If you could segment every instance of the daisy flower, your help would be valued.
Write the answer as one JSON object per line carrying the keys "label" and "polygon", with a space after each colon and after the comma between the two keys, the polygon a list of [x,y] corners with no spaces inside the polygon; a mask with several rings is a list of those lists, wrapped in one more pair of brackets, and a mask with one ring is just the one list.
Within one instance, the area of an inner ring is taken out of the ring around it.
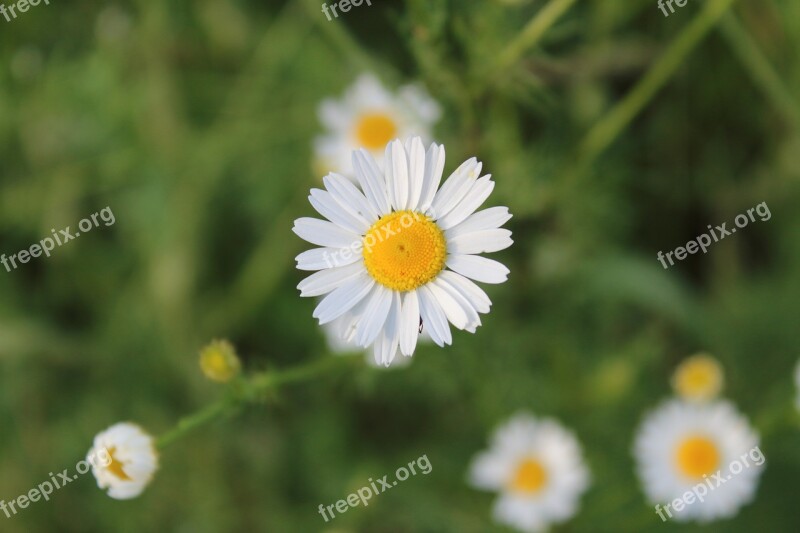
{"label": "daisy flower", "polygon": [[[670,399],[646,417],[635,438],[634,453],[644,490],[650,501],[656,505],[656,512],[666,521],[666,515],[678,521],[694,520],[702,522],[735,516],[741,506],[752,500],[755,494],[764,459],[758,447],[759,438],[747,421],[729,402],[721,401],[700,404]],[[759,456],[752,457],[756,450]]]}
{"label": "daisy flower", "polygon": [[215,381],[224,383],[229,381],[238,375],[241,369],[241,364],[235,350],[234,346],[227,340],[215,340],[203,348],[200,353],[199,363],[202,371],[207,378]]}
{"label": "daisy flower", "polygon": [[397,140],[386,145],[385,169],[381,169],[369,153],[363,149],[353,153],[355,173],[360,189],[341,175],[330,174],[323,179],[326,190],[312,189],[309,199],[314,208],[326,219],[302,218],[295,221],[293,231],[305,240],[320,247],[305,252],[296,257],[298,270],[317,271],[297,285],[303,297],[325,296],[312,314],[323,325],[345,316],[339,335],[364,348],[373,347],[376,362],[389,366],[398,351],[407,357],[413,354],[421,329],[427,328],[433,341],[440,346],[453,343],[449,323],[459,329],[474,332],[481,323],[478,313],[488,313],[491,303],[487,295],[472,280],[494,284],[506,281],[509,270],[499,262],[475,254],[503,250],[512,244],[511,232],[499,227],[512,217],[506,207],[495,207],[474,213],[495,188],[490,175],[479,177],[482,165],[474,158],[462,163],[439,189],[445,158],[444,147],[433,143],[426,152],[420,138],[416,137],[404,144]]}
{"label": "daisy flower", "polygon": [[326,133],[315,140],[315,169],[323,168],[352,177],[353,170],[350,155],[355,149],[364,148],[381,164],[384,156],[384,148],[392,139],[419,136],[426,140],[430,138],[432,126],[438,121],[441,114],[440,106],[419,85],[405,85],[395,95],[385,89],[378,79],[372,74],[362,74],[346,92],[342,100],[326,99],[320,104],[318,114]]}
{"label": "daisy flower", "polygon": [[477,455],[471,464],[468,477],[470,484],[479,489],[501,493],[493,508],[494,520],[526,532],[535,532],[547,530],[550,524],[564,522],[576,513],[580,497],[589,485],[590,475],[583,461],[580,446],[573,434],[553,420],[536,418],[527,414],[518,414],[495,431],[490,449]]}
{"label": "daisy flower", "polygon": [[[134,498],[141,494],[151,480],[158,467],[158,457],[153,438],[137,425],[125,422],[115,424],[96,436],[92,447],[87,455],[99,488],[106,489],[110,497],[121,500]],[[97,457],[103,458],[102,463],[92,459]]]}
{"label": "daisy flower", "polygon": [[705,353],[700,353],[685,360],[678,366],[672,376],[671,383],[676,394],[685,400],[701,402],[712,400],[718,396],[723,386],[723,369],[716,359]]}

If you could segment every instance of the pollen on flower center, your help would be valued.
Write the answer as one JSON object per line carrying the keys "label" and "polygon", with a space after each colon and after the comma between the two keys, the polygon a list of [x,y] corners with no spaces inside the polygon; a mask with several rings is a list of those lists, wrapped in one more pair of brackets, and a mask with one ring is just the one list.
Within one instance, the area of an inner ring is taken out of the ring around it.
{"label": "pollen on flower center", "polygon": [[108,449],[108,453],[110,462],[106,467],[109,471],[111,473],[120,479],[127,481],[132,479],[124,472],[122,463],[113,456],[116,451],[116,447],[112,447]]}
{"label": "pollen on flower center", "polygon": [[366,233],[363,242],[363,255],[367,271],[377,282],[392,290],[407,291],[415,289],[431,281],[444,268],[446,256],[446,242],[443,232],[429,217],[412,211],[407,210],[394,212],[379,219]]}
{"label": "pollen on flower center", "polygon": [[709,475],[717,470],[720,460],[720,453],[715,443],[707,437],[697,436],[685,439],[679,446],[676,453],[676,462],[681,473],[687,477],[695,479],[700,478],[704,475]]}
{"label": "pollen on flower center", "polygon": [[510,484],[510,489],[516,492],[531,494],[538,492],[545,486],[547,479],[547,472],[540,462],[534,459],[527,459],[520,463]]}
{"label": "pollen on flower center", "polygon": [[394,120],[389,116],[383,113],[368,113],[361,116],[358,121],[356,127],[356,136],[359,144],[365,148],[371,150],[381,149],[396,136],[397,130],[397,126]]}

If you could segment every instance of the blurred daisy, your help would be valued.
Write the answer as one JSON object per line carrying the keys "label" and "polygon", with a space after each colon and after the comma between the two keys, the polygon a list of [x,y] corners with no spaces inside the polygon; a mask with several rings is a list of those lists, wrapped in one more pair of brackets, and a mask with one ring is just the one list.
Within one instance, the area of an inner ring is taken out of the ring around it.
{"label": "blurred daisy", "polygon": [[[695,520],[702,522],[734,516],[741,507],[753,499],[762,470],[763,456],[758,448],[759,438],[747,421],[729,402],[721,401],[704,404],[691,403],[678,400],[671,400],[664,403],[646,418],[636,436],[634,452],[644,491],[661,516],[665,513],[679,521]],[[761,460],[751,456],[757,449]],[[680,499],[679,508],[669,504]],[[695,495],[687,500],[687,493]]]}
{"label": "blurred daisy", "polygon": [[712,400],[718,396],[723,386],[723,369],[716,359],[705,353],[700,353],[685,360],[676,368],[671,380],[672,387],[677,395],[686,400],[700,402]]}
{"label": "blurred daisy", "polygon": [[430,140],[432,126],[437,122],[441,114],[439,105],[418,85],[407,85],[400,88],[396,95],[386,90],[374,75],[364,74],[348,89],[341,100],[327,99],[320,104],[319,117],[327,133],[315,140],[315,170],[324,169],[320,174],[331,171],[352,177],[351,152],[363,147],[382,165],[385,148],[392,139],[420,136],[426,141]]}
{"label": "blurred daisy", "polygon": [[241,367],[240,362],[233,345],[228,340],[215,340],[201,350],[199,363],[202,371],[206,377],[212,380],[224,383],[229,381],[239,374]]}
{"label": "blurred daisy", "polygon": [[540,420],[528,414],[518,414],[495,431],[490,449],[477,455],[470,466],[469,481],[475,488],[501,493],[492,510],[496,521],[526,532],[544,531],[552,524],[565,521],[573,516],[577,511],[580,496],[589,485],[589,472],[583,461],[580,446],[573,434],[554,421],[546,419]]}
{"label": "blurred daisy", "polygon": [[125,422],[113,425],[95,437],[92,449],[87,453],[87,458],[92,465],[92,471],[101,489],[107,489],[110,497],[121,500],[134,498],[141,494],[151,480],[158,467],[158,457],[153,438],[137,425]]}
{"label": "blurred daisy", "polygon": [[374,346],[375,361],[387,366],[393,361],[398,350],[407,357],[413,354],[422,324],[437,345],[452,344],[449,322],[459,329],[474,332],[481,323],[478,313],[488,313],[491,305],[489,298],[472,280],[488,283],[503,283],[510,271],[500,263],[475,254],[503,250],[512,244],[511,232],[499,227],[512,217],[506,207],[496,207],[473,213],[492,193],[494,185],[489,175],[479,178],[482,165],[474,158],[463,163],[439,189],[445,158],[443,146],[432,144],[426,153],[419,137],[404,144],[395,140],[386,146],[385,171],[381,169],[366,150],[354,151],[353,159],[360,190],[346,178],[331,173],[323,179],[326,190],[311,189],[310,203],[326,220],[303,218],[296,220],[293,231],[304,240],[321,247],[304,252],[296,258],[298,270],[317,271],[297,285],[303,297],[325,296],[312,314],[323,325],[345,316],[339,327],[341,336],[364,348]]}

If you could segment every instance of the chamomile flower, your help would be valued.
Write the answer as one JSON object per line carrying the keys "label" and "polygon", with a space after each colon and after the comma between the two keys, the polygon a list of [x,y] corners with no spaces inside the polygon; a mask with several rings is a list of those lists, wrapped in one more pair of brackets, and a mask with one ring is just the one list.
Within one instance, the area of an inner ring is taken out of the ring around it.
{"label": "chamomile flower", "polygon": [[[704,522],[734,516],[741,507],[753,499],[764,462],[758,444],[758,436],[745,419],[730,402],[694,403],[677,400],[670,400],[661,405],[644,420],[635,439],[634,454],[645,494],[650,500],[675,520]],[[694,488],[697,494],[702,493],[703,500],[684,496]],[[665,506],[681,498],[680,509]],[[758,451],[761,461],[753,457],[754,450]]]}
{"label": "chamomile flower", "polygon": [[106,489],[110,497],[121,500],[134,498],[140,495],[152,479],[158,467],[158,457],[153,438],[136,424],[126,422],[115,424],[97,435],[86,458],[92,465],[92,470],[99,488]]}
{"label": "chamomile flower", "polygon": [[322,326],[346,316],[340,327],[341,336],[364,348],[373,346],[376,361],[388,367],[398,352],[411,357],[417,343],[421,323],[439,347],[453,342],[449,324],[473,333],[481,323],[478,313],[488,313],[491,305],[489,298],[472,280],[496,284],[506,281],[509,270],[499,262],[476,255],[505,249],[512,244],[511,232],[499,227],[512,217],[505,206],[474,212],[488,198],[494,187],[490,175],[479,177],[482,166],[474,157],[463,163],[439,189],[445,158],[443,146],[432,144],[426,152],[418,137],[404,143],[391,141],[385,148],[385,167],[383,171],[366,150],[354,151],[353,162],[360,189],[342,175],[330,174],[323,179],[326,190],[313,189],[309,198],[312,205],[326,220],[303,218],[296,220],[293,230],[301,238],[320,247],[305,252],[296,257],[298,270],[317,271],[297,285],[303,297],[325,296],[312,314]]}
{"label": "chamomile flower", "polygon": [[392,139],[419,136],[426,140],[430,138],[432,126],[437,122],[441,114],[440,106],[419,85],[407,85],[400,88],[396,95],[389,92],[374,75],[364,74],[348,89],[341,100],[327,99],[320,104],[318,115],[327,133],[315,140],[315,168],[323,167],[352,178],[353,171],[350,155],[355,149],[364,148],[381,164],[384,156],[384,148]]}
{"label": "chamomile flower", "polygon": [[477,455],[471,464],[468,478],[471,485],[479,489],[500,493],[492,510],[496,521],[526,532],[546,531],[551,524],[565,522],[577,512],[580,497],[587,488],[590,480],[589,472],[583,461],[580,445],[574,435],[553,420],[536,418],[527,414],[518,414],[495,431],[490,449]]}
{"label": "chamomile flower", "polygon": [[700,402],[711,400],[718,396],[723,386],[723,369],[716,359],[705,353],[699,353],[685,360],[676,368],[671,380],[671,384],[677,395],[686,400]]}

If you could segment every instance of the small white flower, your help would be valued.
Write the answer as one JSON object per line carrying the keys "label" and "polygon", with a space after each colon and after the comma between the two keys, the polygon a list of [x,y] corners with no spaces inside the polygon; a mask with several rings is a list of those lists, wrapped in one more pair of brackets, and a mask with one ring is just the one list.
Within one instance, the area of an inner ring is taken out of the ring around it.
{"label": "small white flower", "polygon": [[87,455],[99,488],[107,490],[110,497],[121,500],[134,498],[141,494],[151,480],[158,467],[158,457],[153,438],[137,425],[126,422],[115,424],[96,436],[92,447]]}
{"label": "small white flower", "polygon": [[[675,521],[695,520],[702,522],[735,516],[741,506],[753,500],[764,460],[758,447],[759,438],[747,421],[730,402],[692,403],[679,400],[668,400],[647,416],[636,435],[634,450],[639,475],[646,495],[653,504],[665,506],[679,499],[683,499],[682,509],[661,509],[665,520],[670,513]],[[690,496],[688,500],[684,496],[696,486],[705,486],[703,501]],[[754,450],[759,454],[753,458]]]}
{"label": "small white flower", "polygon": [[482,166],[474,157],[463,163],[440,188],[445,156],[443,147],[432,143],[426,153],[420,138],[407,140],[406,145],[397,140],[386,145],[385,169],[381,169],[366,150],[354,152],[353,160],[360,189],[342,175],[330,174],[323,179],[326,190],[312,189],[309,201],[326,220],[303,218],[296,220],[293,231],[305,240],[320,247],[305,252],[296,257],[298,270],[317,271],[297,285],[303,297],[325,296],[312,314],[323,325],[347,316],[340,326],[341,336],[364,348],[374,346],[375,361],[388,366],[399,352],[410,357],[415,350],[421,323],[438,346],[452,343],[449,322],[459,329],[474,332],[481,323],[478,313],[488,313],[491,305],[489,298],[472,280],[495,284],[506,281],[509,270],[501,263],[477,255],[505,249],[513,243],[510,231],[499,228],[511,217],[506,207],[494,207],[475,213],[492,192],[494,185],[489,174],[480,178]]}
{"label": "small white flower", "polygon": [[319,105],[319,117],[327,133],[315,140],[315,153],[318,167],[352,177],[351,152],[364,147],[382,165],[384,148],[392,139],[420,136],[426,141],[430,140],[432,127],[438,120],[441,114],[440,106],[419,85],[407,85],[400,88],[396,95],[388,92],[374,75],[364,73],[346,92],[342,100],[326,99]]}
{"label": "small white flower", "polygon": [[546,531],[551,524],[565,522],[577,512],[580,497],[589,485],[590,475],[584,463],[580,446],[574,435],[555,421],[547,419],[538,419],[530,415],[522,413],[515,416],[495,431],[490,449],[477,455],[470,466],[469,481],[475,488],[501,493],[492,510],[496,521],[526,532]]}

